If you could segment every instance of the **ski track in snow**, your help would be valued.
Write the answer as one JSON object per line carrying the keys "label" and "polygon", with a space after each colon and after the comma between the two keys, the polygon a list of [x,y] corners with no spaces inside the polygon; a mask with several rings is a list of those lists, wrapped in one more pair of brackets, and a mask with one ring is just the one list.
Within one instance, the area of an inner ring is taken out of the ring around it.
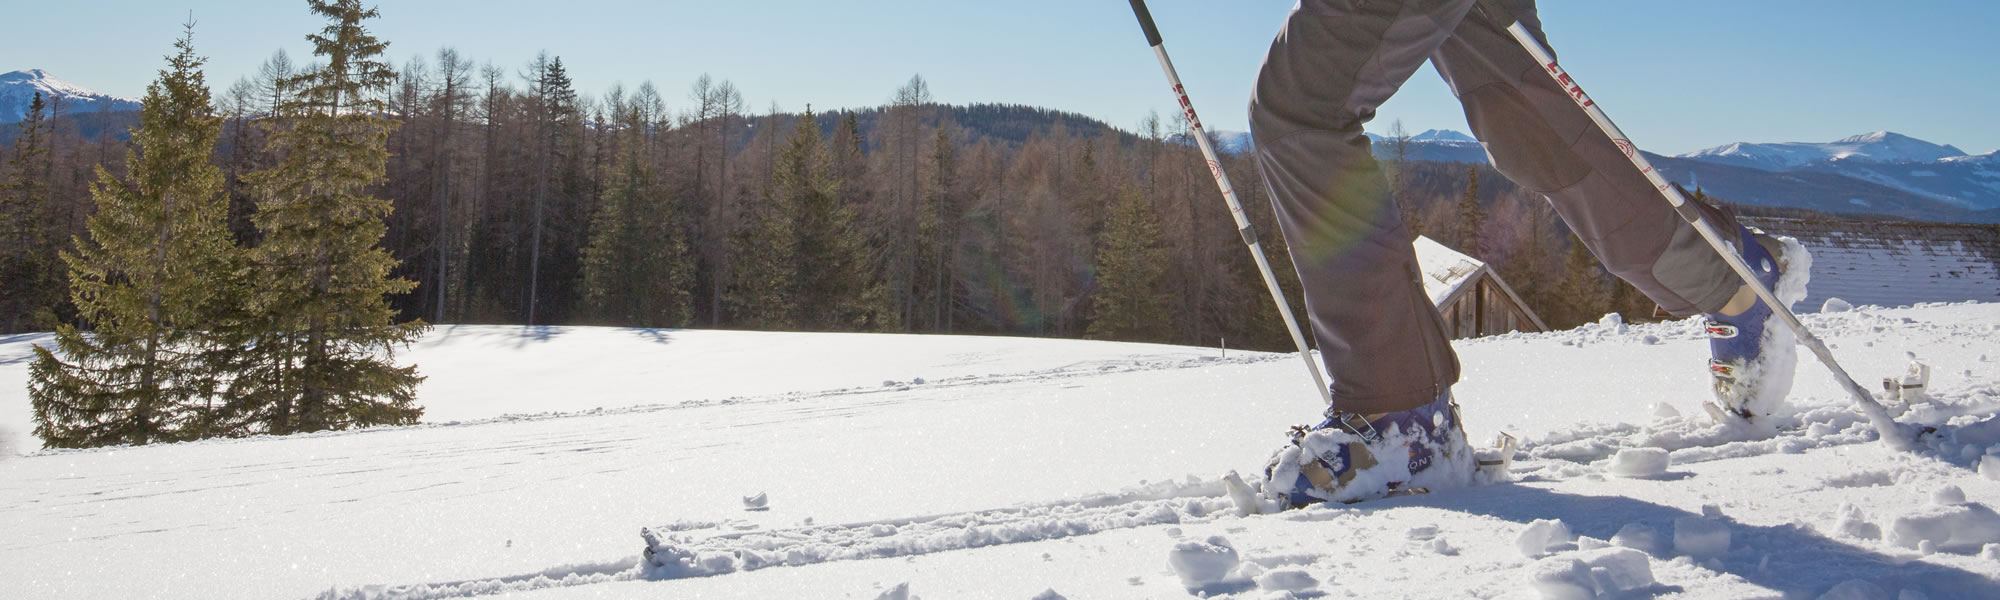
{"label": "ski track in snow", "polygon": [[[441,598],[523,593],[539,598],[786,595],[972,597],[1174,597],[1197,592],[1248,597],[1816,597],[1830,591],[1918,592],[1933,598],[2000,598],[2000,433],[1974,423],[2000,411],[2000,305],[1943,305],[1805,316],[1862,380],[1900,370],[1906,348],[1936,367],[1929,398],[1904,418],[1940,428],[1927,448],[1891,453],[1812,361],[1801,361],[1795,411],[1764,432],[1711,425],[1696,409],[1699,367],[1654,371],[1637,361],[1700,355],[1699,323],[1595,324],[1567,332],[1510,335],[1458,343],[1468,372],[1460,386],[1474,435],[1504,429],[1526,433],[1508,483],[1264,516],[1237,517],[1213,476],[1173,477],[1111,493],[1091,493],[1189,463],[1252,471],[1278,435],[1227,444],[1282,420],[1261,413],[1295,403],[1262,398],[1292,392],[1296,357],[1268,354],[1101,359],[940,379],[586,410],[562,410],[369,431],[36,454],[0,462],[0,528],[26,537],[0,537],[0,582],[23,585],[28,597],[198,597]],[[1552,386],[1534,378],[1576,355],[1577,376]],[[1229,563],[1186,562],[1177,552],[1228,547]],[[768,491],[768,512],[743,512],[742,498]],[[217,587],[270,578],[277,587]],[[311,502],[270,502],[302,492]],[[1552,389],[1538,404],[1522,396]]]}

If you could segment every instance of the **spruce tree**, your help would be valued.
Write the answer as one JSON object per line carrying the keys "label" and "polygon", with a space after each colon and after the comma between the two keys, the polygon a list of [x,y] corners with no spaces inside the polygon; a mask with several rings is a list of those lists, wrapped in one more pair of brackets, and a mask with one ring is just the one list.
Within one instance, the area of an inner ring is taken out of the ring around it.
{"label": "spruce tree", "polygon": [[51,238],[52,210],[44,166],[49,152],[49,129],[44,98],[38,92],[33,95],[27,114],[17,125],[19,129],[9,163],[10,176],[0,194],[0,333],[11,333],[52,326],[60,296],[60,275]]}
{"label": "spruce tree", "polygon": [[277,165],[249,176],[259,200],[255,220],[262,242],[252,251],[254,292],[242,342],[252,350],[241,366],[233,390],[232,417],[263,422],[269,432],[277,434],[416,422],[423,410],[415,404],[415,387],[421,380],[414,366],[396,367],[392,353],[416,339],[427,327],[420,322],[397,323],[385,296],[409,292],[416,284],[390,275],[398,262],[379,246],[392,205],[369,192],[384,179],[388,136],[394,124],[382,115],[381,93],[394,77],[380,57],[387,45],[368,32],[362,22],[378,15],[358,0],[307,0],[312,11],[330,22],[320,33],[308,36],[323,64],[294,77],[285,85],[291,93],[267,150],[279,158]]}
{"label": "spruce tree", "polygon": [[648,327],[683,326],[692,319],[692,266],[686,242],[676,219],[674,204],[646,161],[644,139],[647,124],[638,105],[618,107],[619,163],[607,184],[592,221],[590,239],[583,256],[583,306],[592,319],[609,324]]}
{"label": "spruce tree", "polygon": [[1092,298],[1094,314],[1086,335],[1091,338],[1143,341],[1159,340],[1172,329],[1162,288],[1165,277],[1165,255],[1158,223],[1148,204],[1137,190],[1126,188],[1121,193],[1109,216],[1096,264],[1097,286]]}
{"label": "spruce tree", "polygon": [[68,267],[71,296],[81,318],[93,327],[88,335],[71,324],[58,327],[54,351],[38,346],[30,370],[29,391],[37,423],[36,433],[49,448],[68,448],[187,440],[211,435],[206,402],[214,396],[218,375],[210,366],[219,349],[211,332],[236,288],[235,250],[227,224],[228,200],[223,193],[223,174],[209,161],[221,132],[221,119],[214,114],[190,28],[145,96],[129,154],[130,182],[121,182],[100,166],[92,192],[97,209],[87,222],[88,240],[77,240],[75,251],[61,254]]}
{"label": "spruce tree", "polygon": [[1468,185],[1458,204],[1459,228],[1457,233],[1459,250],[1478,259],[1483,259],[1485,249],[1482,236],[1485,220],[1485,214],[1479,200],[1479,178],[1478,167],[1471,166],[1466,168]]}
{"label": "spruce tree", "polygon": [[886,311],[870,305],[879,293],[871,289],[866,242],[855,222],[854,209],[840,202],[839,181],[833,173],[831,158],[822,139],[815,114],[809,108],[799,119],[776,164],[773,187],[778,206],[789,207],[795,244],[791,251],[796,265],[790,272],[796,278],[789,287],[796,296],[790,306],[796,311],[792,323],[813,330],[857,330],[876,324]]}
{"label": "spruce tree", "polygon": [[[778,184],[787,169],[777,167],[785,161],[773,158],[771,182],[757,201],[744,203],[743,213],[729,239],[730,281],[723,301],[738,324],[749,328],[782,330],[794,328],[797,301],[799,242],[795,229],[796,206],[792,202],[794,195],[782,192]],[[788,143],[787,158],[793,154]],[[775,125],[775,117],[766,121]],[[806,183],[794,180],[794,185]]]}

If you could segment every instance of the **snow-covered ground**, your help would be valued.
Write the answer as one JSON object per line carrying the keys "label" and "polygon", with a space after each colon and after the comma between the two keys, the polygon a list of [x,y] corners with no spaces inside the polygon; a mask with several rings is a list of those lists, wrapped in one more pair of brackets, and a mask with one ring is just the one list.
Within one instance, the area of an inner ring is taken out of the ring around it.
{"label": "snow-covered ground", "polygon": [[[514,591],[536,598],[663,597],[873,597],[900,592],[928,598],[1172,598],[1198,592],[1256,597],[1796,597],[2000,597],[2000,485],[1978,471],[1995,438],[1898,454],[1878,443],[1817,363],[1802,362],[1787,430],[1767,438],[1705,426],[1705,340],[1685,321],[1460,341],[1465,379],[1456,389],[1475,440],[1508,430],[1524,439],[1509,482],[1354,505],[1239,518],[1221,495],[1220,474],[1259,469],[1287,426],[1314,418],[1316,401],[1295,356],[1150,345],[996,338],[483,327],[441,328],[403,357],[423,365],[427,426],[0,458],[0,598],[428,597]],[[1933,367],[1932,404],[1911,413],[1963,441],[1980,433],[1966,423],[2000,411],[2000,305],[1963,304],[1808,315],[1865,384],[1902,371],[1911,354]],[[0,423],[24,453],[33,446],[22,385],[31,335],[0,339]],[[641,528],[690,559],[679,569],[646,566]],[[2000,455],[1985,472],[2000,478]]]}

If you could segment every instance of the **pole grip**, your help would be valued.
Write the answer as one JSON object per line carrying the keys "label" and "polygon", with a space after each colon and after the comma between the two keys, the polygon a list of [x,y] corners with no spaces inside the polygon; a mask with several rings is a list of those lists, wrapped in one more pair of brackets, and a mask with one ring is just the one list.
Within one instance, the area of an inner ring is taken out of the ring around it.
{"label": "pole grip", "polygon": [[1150,47],[1162,46],[1163,40],[1144,0],[1130,0],[1131,6],[1141,26]]}

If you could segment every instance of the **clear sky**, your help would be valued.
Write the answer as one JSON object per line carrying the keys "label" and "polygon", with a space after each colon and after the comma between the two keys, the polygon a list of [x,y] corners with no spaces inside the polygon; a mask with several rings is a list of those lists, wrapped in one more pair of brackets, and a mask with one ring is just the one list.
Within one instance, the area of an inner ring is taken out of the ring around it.
{"label": "clear sky", "polygon": [[[688,83],[702,72],[735,81],[753,109],[878,105],[914,73],[925,75],[939,101],[1023,103],[1080,112],[1130,129],[1151,109],[1169,113],[1174,106],[1125,2],[1114,0],[860,0],[653,0],[381,0],[375,32],[390,42],[394,63],[450,45],[474,60],[519,69],[541,49],[562,57],[584,94],[599,94],[615,83],[655,82],[670,102],[684,103]],[[1673,154],[1734,141],[1822,141],[1885,128],[1981,154],[2000,146],[2000,2],[1989,0],[1842,1],[1838,0],[1687,0],[1655,1],[1554,0],[1543,2],[1542,17],[1566,66],[1644,148]],[[210,58],[211,84],[221,90],[282,46],[301,64],[310,59],[302,36],[320,26],[297,0],[72,0],[36,3],[32,27],[17,23],[0,42],[0,70],[43,68],[62,79],[113,95],[140,96],[191,9],[198,23],[197,46]],[[1286,0],[1157,0],[1151,5],[1198,107],[1211,128],[1242,130],[1249,87],[1269,41],[1293,3]],[[1398,118],[1413,132],[1429,128],[1467,129],[1456,102],[1428,66],[1380,114],[1373,131]]]}

